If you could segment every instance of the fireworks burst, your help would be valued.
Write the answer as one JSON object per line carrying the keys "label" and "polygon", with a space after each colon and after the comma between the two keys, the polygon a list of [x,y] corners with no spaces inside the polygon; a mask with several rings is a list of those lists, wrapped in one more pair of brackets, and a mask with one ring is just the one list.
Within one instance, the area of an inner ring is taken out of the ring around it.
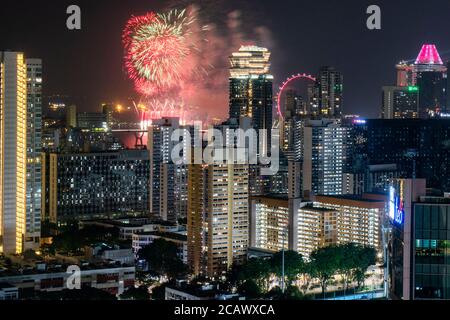
{"label": "fireworks burst", "polygon": [[125,49],[125,66],[129,76],[134,82],[137,91],[146,96],[155,96],[160,95],[181,86],[183,79],[192,72],[186,60],[195,48],[193,44],[189,43],[190,27],[194,20],[192,16],[185,10],[174,9],[164,14],[156,14],[152,12],[148,13],[144,16],[132,17],[128,22],[123,33],[123,41]]}

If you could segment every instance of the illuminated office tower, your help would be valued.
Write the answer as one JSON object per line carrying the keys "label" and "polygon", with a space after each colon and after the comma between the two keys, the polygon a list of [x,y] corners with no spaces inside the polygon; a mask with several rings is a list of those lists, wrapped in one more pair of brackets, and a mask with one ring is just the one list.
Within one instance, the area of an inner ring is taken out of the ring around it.
{"label": "illuminated office tower", "polygon": [[39,246],[41,219],[41,152],[42,146],[41,142],[42,132],[42,61],[39,59],[26,59],[27,69],[27,171],[26,184],[27,188],[26,199],[26,208],[27,212],[26,217],[26,226],[25,249],[35,249]]}
{"label": "illuminated office tower", "polygon": [[382,119],[394,119],[419,118],[419,88],[414,86],[407,86],[403,87],[393,86],[383,86],[383,103],[381,113]]}
{"label": "illuminated office tower", "polygon": [[1,241],[0,251],[6,253],[19,253],[23,252],[26,229],[26,190],[27,150],[26,146],[27,132],[27,68],[23,53],[11,52],[0,52],[0,112],[1,116],[0,131],[0,225],[0,237]]}
{"label": "illuminated office tower", "polygon": [[419,117],[426,118],[431,114],[442,111],[446,111],[448,99],[447,67],[443,62],[435,45],[431,44],[424,44],[421,49],[414,63],[413,64],[403,61],[397,64],[397,86],[402,87],[417,87],[419,92]]}
{"label": "illuminated office tower", "polygon": [[446,103],[447,75],[447,69],[440,57],[435,45],[428,45],[423,45],[423,46],[414,64],[414,74],[415,84],[419,89],[420,100],[419,103],[420,107],[419,112],[421,117],[427,117],[430,112],[432,113],[444,109]]}
{"label": "illuminated office tower", "polygon": [[239,164],[223,164],[208,165],[194,164],[189,166],[188,223],[187,227],[188,237],[188,263],[195,274],[204,273],[210,276],[217,276],[228,270],[234,264],[241,264],[246,258],[249,238],[248,195],[248,166]]}
{"label": "illuminated office tower", "polygon": [[[271,148],[272,111],[273,103],[273,77],[270,73],[270,53],[268,49],[255,46],[241,46],[238,52],[231,53],[230,62],[231,65],[229,83],[229,118],[237,120],[237,126],[242,127],[243,123],[250,120],[250,127],[256,130],[258,135],[258,141],[257,154],[262,155],[267,155]],[[261,164],[250,165],[250,178],[251,194],[263,194],[270,183],[268,179],[260,174],[261,168]],[[259,130],[264,130],[264,135],[260,135]]]}
{"label": "illuminated office tower", "polygon": [[[270,53],[268,49],[254,46],[242,46],[238,52],[233,53],[230,59],[231,66],[230,71],[230,78],[229,117],[235,119],[239,122],[242,117],[249,117],[252,121],[252,127],[257,130],[262,129],[267,129],[267,147],[270,149],[272,122],[272,107],[273,103],[272,99],[273,91],[273,76],[269,74],[270,64]],[[260,150],[261,153],[266,150]]]}
{"label": "illuminated office tower", "polygon": [[342,193],[343,179],[343,174],[345,159],[345,143],[347,128],[339,124],[334,120],[311,120],[304,128],[303,163],[303,189],[306,194],[337,195]]}

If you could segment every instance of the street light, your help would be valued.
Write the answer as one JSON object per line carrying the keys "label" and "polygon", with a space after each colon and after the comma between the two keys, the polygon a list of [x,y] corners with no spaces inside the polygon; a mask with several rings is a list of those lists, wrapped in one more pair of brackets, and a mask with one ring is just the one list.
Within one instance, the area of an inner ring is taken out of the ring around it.
{"label": "street light", "polygon": [[287,226],[285,227],[283,227],[283,233],[282,252],[282,276],[281,287],[283,295],[284,295],[285,291],[285,240],[287,232]]}

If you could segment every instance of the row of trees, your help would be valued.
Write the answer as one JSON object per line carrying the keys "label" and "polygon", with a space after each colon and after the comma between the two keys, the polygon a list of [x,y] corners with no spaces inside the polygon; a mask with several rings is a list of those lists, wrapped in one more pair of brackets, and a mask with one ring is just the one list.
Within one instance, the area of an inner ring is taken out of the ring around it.
{"label": "row of trees", "polygon": [[[288,295],[298,296],[295,288],[299,288],[295,285],[298,280],[303,284],[300,286],[303,296],[308,292],[314,279],[321,283],[320,284],[324,295],[332,278],[336,275],[341,275],[344,283],[344,290],[346,290],[351,282],[356,281],[359,288],[364,284],[365,276],[368,267],[376,263],[376,252],[374,248],[358,246],[352,243],[348,244],[324,247],[316,250],[310,255],[310,259],[307,262],[299,253],[292,251],[286,251],[284,254],[284,280],[287,289]],[[270,259],[250,259],[245,265],[235,266],[230,271],[228,275],[227,280],[231,286],[237,287],[240,292],[252,298],[264,294],[268,294],[273,278],[275,277],[282,281],[282,252],[279,252]]]}
{"label": "row of trees", "polygon": [[[77,254],[82,254],[84,247],[101,242],[109,244],[120,244],[118,228],[109,228],[93,225],[89,225],[82,228],[79,226],[78,222],[72,222],[61,228],[57,234],[53,236],[52,244],[43,246],[43,253],[54,255],[56,251],[60,252],[64,252],[76,255]],[[47,222],[45,226],[46,233],[50,234],[50,228],[56,230],[56,227]]]}
{"label": "row of trees", "polygon": [[149,269],[159,275],[167,276],[169,280],[184,276],[188,274],[188,268],[178,256],[178,247],[172,242],[167,241],[163,239],[156,239],[150,244],[142,248],[138,253],[138,258],[147,262]]}

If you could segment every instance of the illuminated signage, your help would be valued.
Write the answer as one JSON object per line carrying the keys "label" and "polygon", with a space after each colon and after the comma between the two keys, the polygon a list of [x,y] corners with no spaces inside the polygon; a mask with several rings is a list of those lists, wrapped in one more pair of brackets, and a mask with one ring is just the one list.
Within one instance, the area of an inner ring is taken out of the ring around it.
{"label": "illuminated signage", "polygon": [[362,125],[367,123],[367,121],[363,119],[354,119],[353,122],[353,124]]}
{"label": "illuminated signage", "polygon": [[419,90],[420,89],[416,86],[409,86],[408,89],[409,92],[418,92]]}
{"label": "illuminated signage", "polygon": [[389,210],[388,212],[390,220],[394,223],[398,225],[404,224],[403,223],[405,214],[404,209],[404,201],[402,197],[397,194],[395,189],[392,185],[389,190]]}

